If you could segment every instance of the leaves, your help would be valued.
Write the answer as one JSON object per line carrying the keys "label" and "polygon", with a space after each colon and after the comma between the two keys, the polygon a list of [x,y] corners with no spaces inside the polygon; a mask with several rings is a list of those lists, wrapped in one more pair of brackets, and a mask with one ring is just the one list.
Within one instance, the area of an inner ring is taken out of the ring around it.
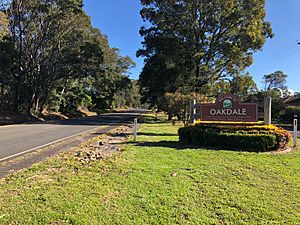
{"label": "leaves", "polygon": [[[135,65],[131,58],[121,56],[119,49],[111,48],[108,44],[108,38],[100,33],[101,31],[92,27],[90,19],[83,10],[83,0],[13,0],[1,5],[8,20],[8,28],[7,38],[0,43],[0,55],[6,60],[1,60],[1,80],[5,80],[5,87],[1,87],[5,94],[4,98],[7,103],[6,109],[14,108],[15,112],[27,110],[28,113],[41,113],[44,109],[48,111],[57,110],[68,113],[76,111],[80,106],[93,108],[94,107],[107,108],[111,107],[115,97],[123,90],[129,90],[131,81],[127,77],[129,69]],[[0,32],[2,24],[2,14],[0,14]],[[106,95],[105,99],[100,95]],[[0,103],[3,105],[4,100]]]}
{"label": "leaves", "polygon": [[145,99],[154,104],[160,96],[167,92],[174,92],[183,87],[187,92],[196,91],[206,95],[204,86],[212,85],[219,80],[233,76],[240,73],[252,63],[252,54],[261,49],[266,39],[273,36],[272,30],[269,23],[265,21],[265,0],[185,0],[179,1],[167,0],[163,1],[155,0],[142,0],[143,9],[141,11],[142,18],[150,24],[148,27],[141,27],[140,34],[144,37],[143,48],[138,51],[136,55],[145,57],[146,64],[140,77]]}

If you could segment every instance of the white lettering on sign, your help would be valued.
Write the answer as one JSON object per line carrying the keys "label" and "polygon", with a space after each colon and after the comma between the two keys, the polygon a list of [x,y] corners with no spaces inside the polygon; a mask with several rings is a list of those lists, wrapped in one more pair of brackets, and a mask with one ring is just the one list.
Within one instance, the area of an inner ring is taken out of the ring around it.
{"label": "white lettering on sign", "polygon": [[210,112],[211,115],[216,115],[216,110],[215,109],[211,109]]}
{"label": "white lettering on sign", "polygon": [[247,109],[243,108],[245,109],[211,109],[210,111],[210,115],[215,116],[246,116],[247,114]]}

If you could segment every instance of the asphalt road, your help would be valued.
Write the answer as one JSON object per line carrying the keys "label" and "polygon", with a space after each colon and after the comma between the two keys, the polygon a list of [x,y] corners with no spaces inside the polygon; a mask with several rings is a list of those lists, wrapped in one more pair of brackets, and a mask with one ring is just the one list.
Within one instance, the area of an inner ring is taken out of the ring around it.
{"label": "asphalt road", "polygon": [[28,124],[5,126],[0,127],[0,161],[22,153],[27,151],[31,149],[37,148],[59,140],[97,128],[101,126],[110,126],[118,124],[130,123],[135,117],[144,112],[143,110],[139,110],[135,111],[128,111],[120,113],[105,114],[98,117],[94,117],[74,119],[65,121],[61,121],[49,123],[32,124]]}

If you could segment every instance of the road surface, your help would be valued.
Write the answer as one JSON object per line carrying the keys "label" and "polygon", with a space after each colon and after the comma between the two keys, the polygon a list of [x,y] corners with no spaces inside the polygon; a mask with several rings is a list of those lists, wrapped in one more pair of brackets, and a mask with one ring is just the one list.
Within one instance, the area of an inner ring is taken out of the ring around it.
{"label": "road surface", "polygon": [[32,149],[40,147],[59,140],[97,128],[101,126],[109,126],[131,122],[134,118],[144,111],[139,111],[135,111],[119,113],[105,114],[98,117],[94,117],[74,119],[65,121],[61,121],[49,123],[32,124],[28,124],[5,126],[0,127],[0,162],[8,158],[15,156]]}

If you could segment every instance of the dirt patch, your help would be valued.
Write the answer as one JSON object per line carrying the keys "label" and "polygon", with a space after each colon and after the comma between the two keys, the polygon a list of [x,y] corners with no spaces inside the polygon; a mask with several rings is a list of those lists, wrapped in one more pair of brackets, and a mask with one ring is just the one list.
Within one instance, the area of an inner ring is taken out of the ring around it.
{"label": "dirt patch", "polygon": [[285,148],[281,148],[277,150],[268,152],[264,153],[266,154],[287,154],[295,150],[297,150],[291,147],[287,147]]}
{"label": "dirt patch", "polygon": [[86,108],[79,108],[78,111],[86,117],[97,116],[97,113],[96,112],[92,112],[90,111]]}
{"label": "dirt patch", "polygon": [[120,146],[120,144],[126,141],[132,133],[132,127],[128,126],[122,126],[115,129],[114,129],[104,136],[100,136],[94,139],[93,139],[88,143],[82,146],[78,149],[76,149],[75,156],[78,161],[84,164],[88,164],[92,161],[100,160],[104,158],[109,157],[116,153],[121,151],[122,150]]}

